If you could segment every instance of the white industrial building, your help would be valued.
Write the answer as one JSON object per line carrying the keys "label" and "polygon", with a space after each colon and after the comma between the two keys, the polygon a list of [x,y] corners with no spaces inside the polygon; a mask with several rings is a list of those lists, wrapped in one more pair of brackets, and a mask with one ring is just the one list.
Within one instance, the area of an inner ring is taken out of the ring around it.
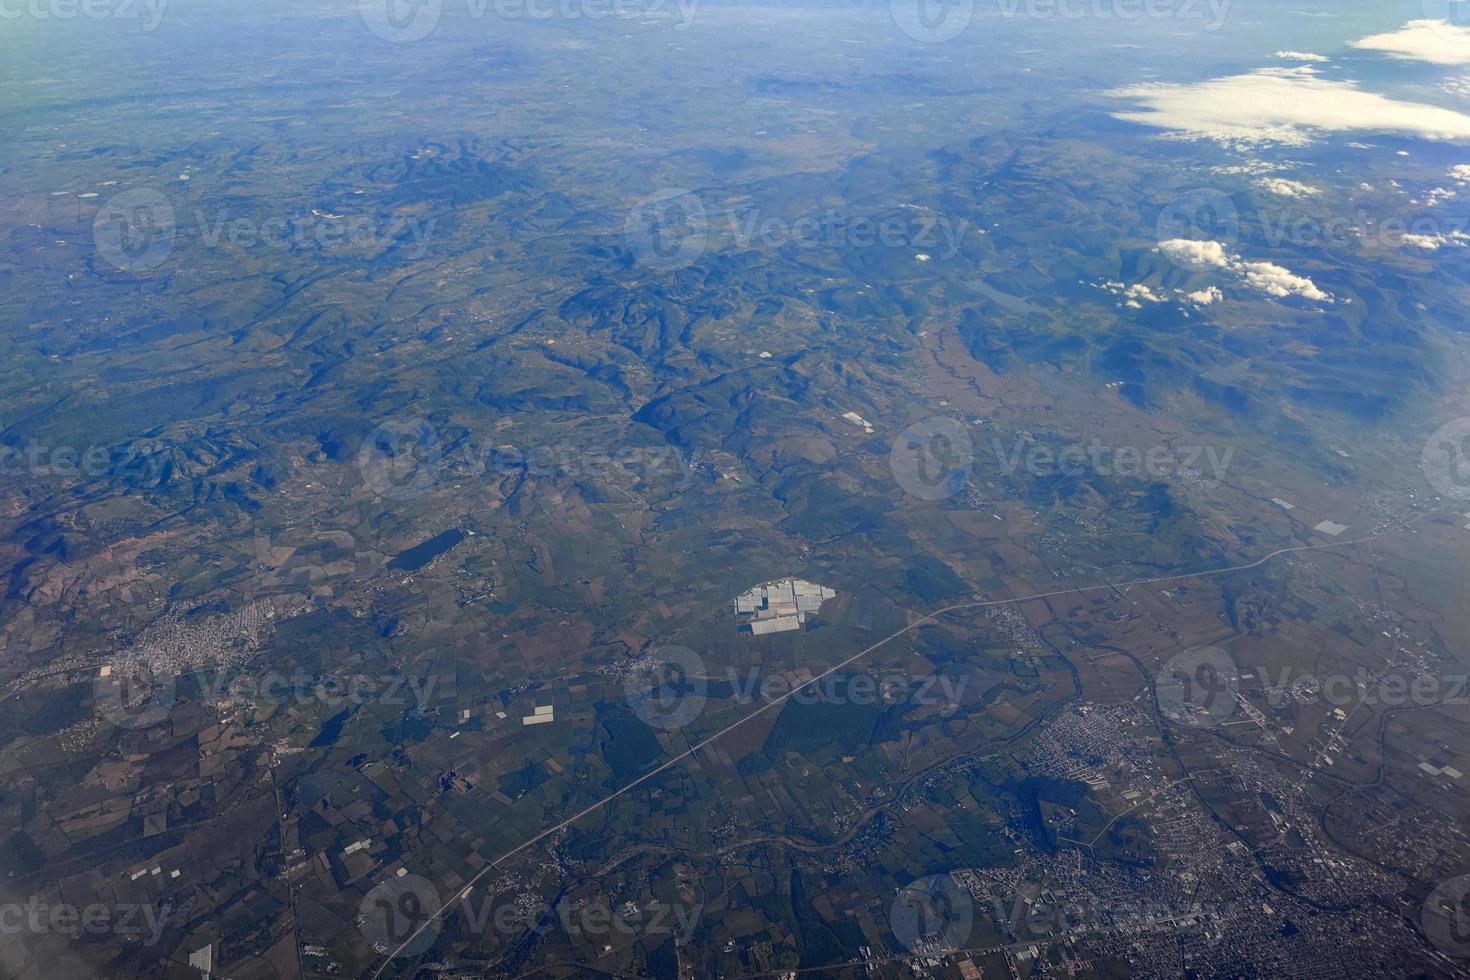
{"label": "white industrial building", "polygon": [[819,612],[823,602],[836,596],[835,590],[802,579],[788,578],[758,585],[734,598],[734,610],[755,635],[797,630],[805,623],[807,616]]}

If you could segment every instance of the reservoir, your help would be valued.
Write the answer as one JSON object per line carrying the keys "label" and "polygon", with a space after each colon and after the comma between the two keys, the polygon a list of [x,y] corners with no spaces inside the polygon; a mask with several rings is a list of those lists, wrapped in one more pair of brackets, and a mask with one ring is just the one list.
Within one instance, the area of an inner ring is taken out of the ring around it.
{"label": "reservoir", "polygon": [[387,567],[391,569],[400,569],[416,572],[441,555],[449,551],[465,539],[464,533],[457,529],[451,529],[400,553],[388,562]]}

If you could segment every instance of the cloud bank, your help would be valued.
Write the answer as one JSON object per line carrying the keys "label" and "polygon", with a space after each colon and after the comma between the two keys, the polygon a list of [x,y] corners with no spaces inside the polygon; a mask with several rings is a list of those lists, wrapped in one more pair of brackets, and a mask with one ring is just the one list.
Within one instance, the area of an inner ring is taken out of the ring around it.
{"label": "cloud bank", "polygon": [[1470,30],[1443,20],[1424,19],[1412,21],[1399,31],[1371,36],[1354,42],[1351,46],[1358,49],[1380,51],[1402,60],[1414,60],[1443,65],[1454,65],[1470,63]]}
{"label": "cloud bank", "polygon": [[1132,100],[1142,108],[1113,114],[1118,119],[1169,131],[1177,138],[1213,140],[1228,145],[1255,145],[1273,143],[1298,146],[1308,145],[1317,134],[1357,131],[1406,134],[1427,139],[1470,142],[1470,116],[1442,107],[1396,100],[1360,89],[1355,83],[1323,79],[1311,67],[1267,68],[1248,74],[1218,78],[1194,84],[1149,83],[1121,88],[1106,93],[1113,97]]}
{"label": "cloud bank", "polygon": [[1321,193],[1318,189],[1302,182],[1284,178],[1274,177],[1267,177],[1256,180],[1256,184],[1267,192],[1277,196],[1289,198],[1303,198],[1317,196]]}
{"label": "cloud bank", "polygon": [[1402,244],[1430,251],[1437,251],[1443,246],[1452,246],[1465,247],[1470,241],[1470,234],[1458,231],[1454,231],[1444,234],[1425,235],[1421,234],[1406,234],[1401,237]]}

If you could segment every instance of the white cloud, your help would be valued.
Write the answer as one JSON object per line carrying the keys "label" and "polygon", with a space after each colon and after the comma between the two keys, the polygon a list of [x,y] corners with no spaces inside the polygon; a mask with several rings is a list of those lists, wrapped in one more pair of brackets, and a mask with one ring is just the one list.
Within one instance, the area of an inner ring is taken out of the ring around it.
{"label": "white cloud", "polygon": [[1235,274],[1246,286],[1274,297],[1281,298],[1293,295],[1319,302],[1333,302],[1333,297],[1319,288],[1310,279],[1295,274],[1276,264],[1262,261],[1248,262],[1229,252],[1223,242],[1174,239],[1161,242],[1159,248],[1164,255],[1181,266],[1199,270],[1214,268],[1225,269]]}
{"label": "white cloud", "polygon": [[1452,167],[1449,173],[1450,177],[1458,181],[1470,181],[1470,164],[1462,164]]}
{"label": "white cloud", "polygon": [[1132,309],[1141,309],[1144,302],[1155,303],[1163,302],[1167,297],[1158,294],[1145,284],[1127,284],[1118,281],[1106,280],[1100,284],[1100,288],[1122,298],[1124,302],[1120,304]]}
{"label": "white cloud", "polygon": [[1277,57],[1282,59],[1321,63],[1329,61],[1328,58],[1318,54],[1287,50],[1275,52]]}
{"label": "white cloud", "polygon": [[1359,131],[1406,133],[1429,139],[1470,141],[1470,115],[1427,104],[1400,101],[1359,89],[1356,83],[1323,79],[1306,66],[1297,68],[1268,68],[1244,75],[1222,77],[1195,84],[1148,83],[1114,90],[1108,95],[1141,103],[1141,109],[1113,114],[1119,119],[1170,131],[1178,138],[1211,140],[1234,145],[1272,143],[1306,146],[1317,133]]}
{"label": "white cloud", "polygon": [[1145,303],[1163,303],[1169,300],[1171,295],[1177,300],[1200,306],[1208,305],[1224,300],[1223,293],[1215,286],[1192,292],[1180,289],[1173,290],[1169,293],[1160,293],[1144,283],[1127,284],[1112,280],[1104,280],[1098,287],[1121,298],[1120,306],[1132,309],[1141,309]]}
{"label": "white cloud", "polygon": [[1272,177],[1257,180],[1255,184],[1273,195],[1289,198],[1300,198],[1317,196],[1321,193],[1318,189],[1304,183],[1289,179]]}
{"label": "white cloud", "polygon": [[1402,238],[1402,242],[1406,245],[1428,250],[1437,250],[1442,244],[1440,237],[1438,236],[1411,234],[1405,234]]}
{"label": "white cloud", "polygon": [[1458,231],[1454,231],[1447,234],[1426,235],[1420,234],[1404,234],[1400,241],[1405,245],[1431,251],[1437,250],[1443,246],[1450,245],[1465,247],[1470,241],[1470,234]]}
{"label": "white cloud", "polygon": [[1332,298],[1319,288],[1308,278],[1296,275],[1284,268],[1269,262],[1252,262],[1248,263],[1237,263],[1236,268],[1243,273],[1246,283],[1250,286],[1277,298],[1295,295],[1321,302],[1329,302]]}
{"label": "white cloud", "polygon": [[1178,264],[1194,269],[1215,268],[1227,268],[1231,262],[1231,257],[1222,243],[1206,240],[1174,239],[1160,243],[1160,249],[1166,257]]}
{"label": "white cloud", "polygon": [[1470,30],[1443,20],[1424,19],[1411,21],[1398,31],[1367,37],[1352,43],[1354,48],[1384,52],[1395,58],[1448,65],[1470,63]]}

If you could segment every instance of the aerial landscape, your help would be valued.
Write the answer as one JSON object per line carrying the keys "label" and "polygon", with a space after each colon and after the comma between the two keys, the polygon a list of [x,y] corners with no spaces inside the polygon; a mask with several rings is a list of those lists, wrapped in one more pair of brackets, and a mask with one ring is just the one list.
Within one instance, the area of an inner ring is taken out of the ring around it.
{"label": "aerial landscape", "polygon": [[1470,2],[1460,0],[314,0],[0,0],[0,948],[0,978],[658,978],[1040,978],[1470,977]]}

